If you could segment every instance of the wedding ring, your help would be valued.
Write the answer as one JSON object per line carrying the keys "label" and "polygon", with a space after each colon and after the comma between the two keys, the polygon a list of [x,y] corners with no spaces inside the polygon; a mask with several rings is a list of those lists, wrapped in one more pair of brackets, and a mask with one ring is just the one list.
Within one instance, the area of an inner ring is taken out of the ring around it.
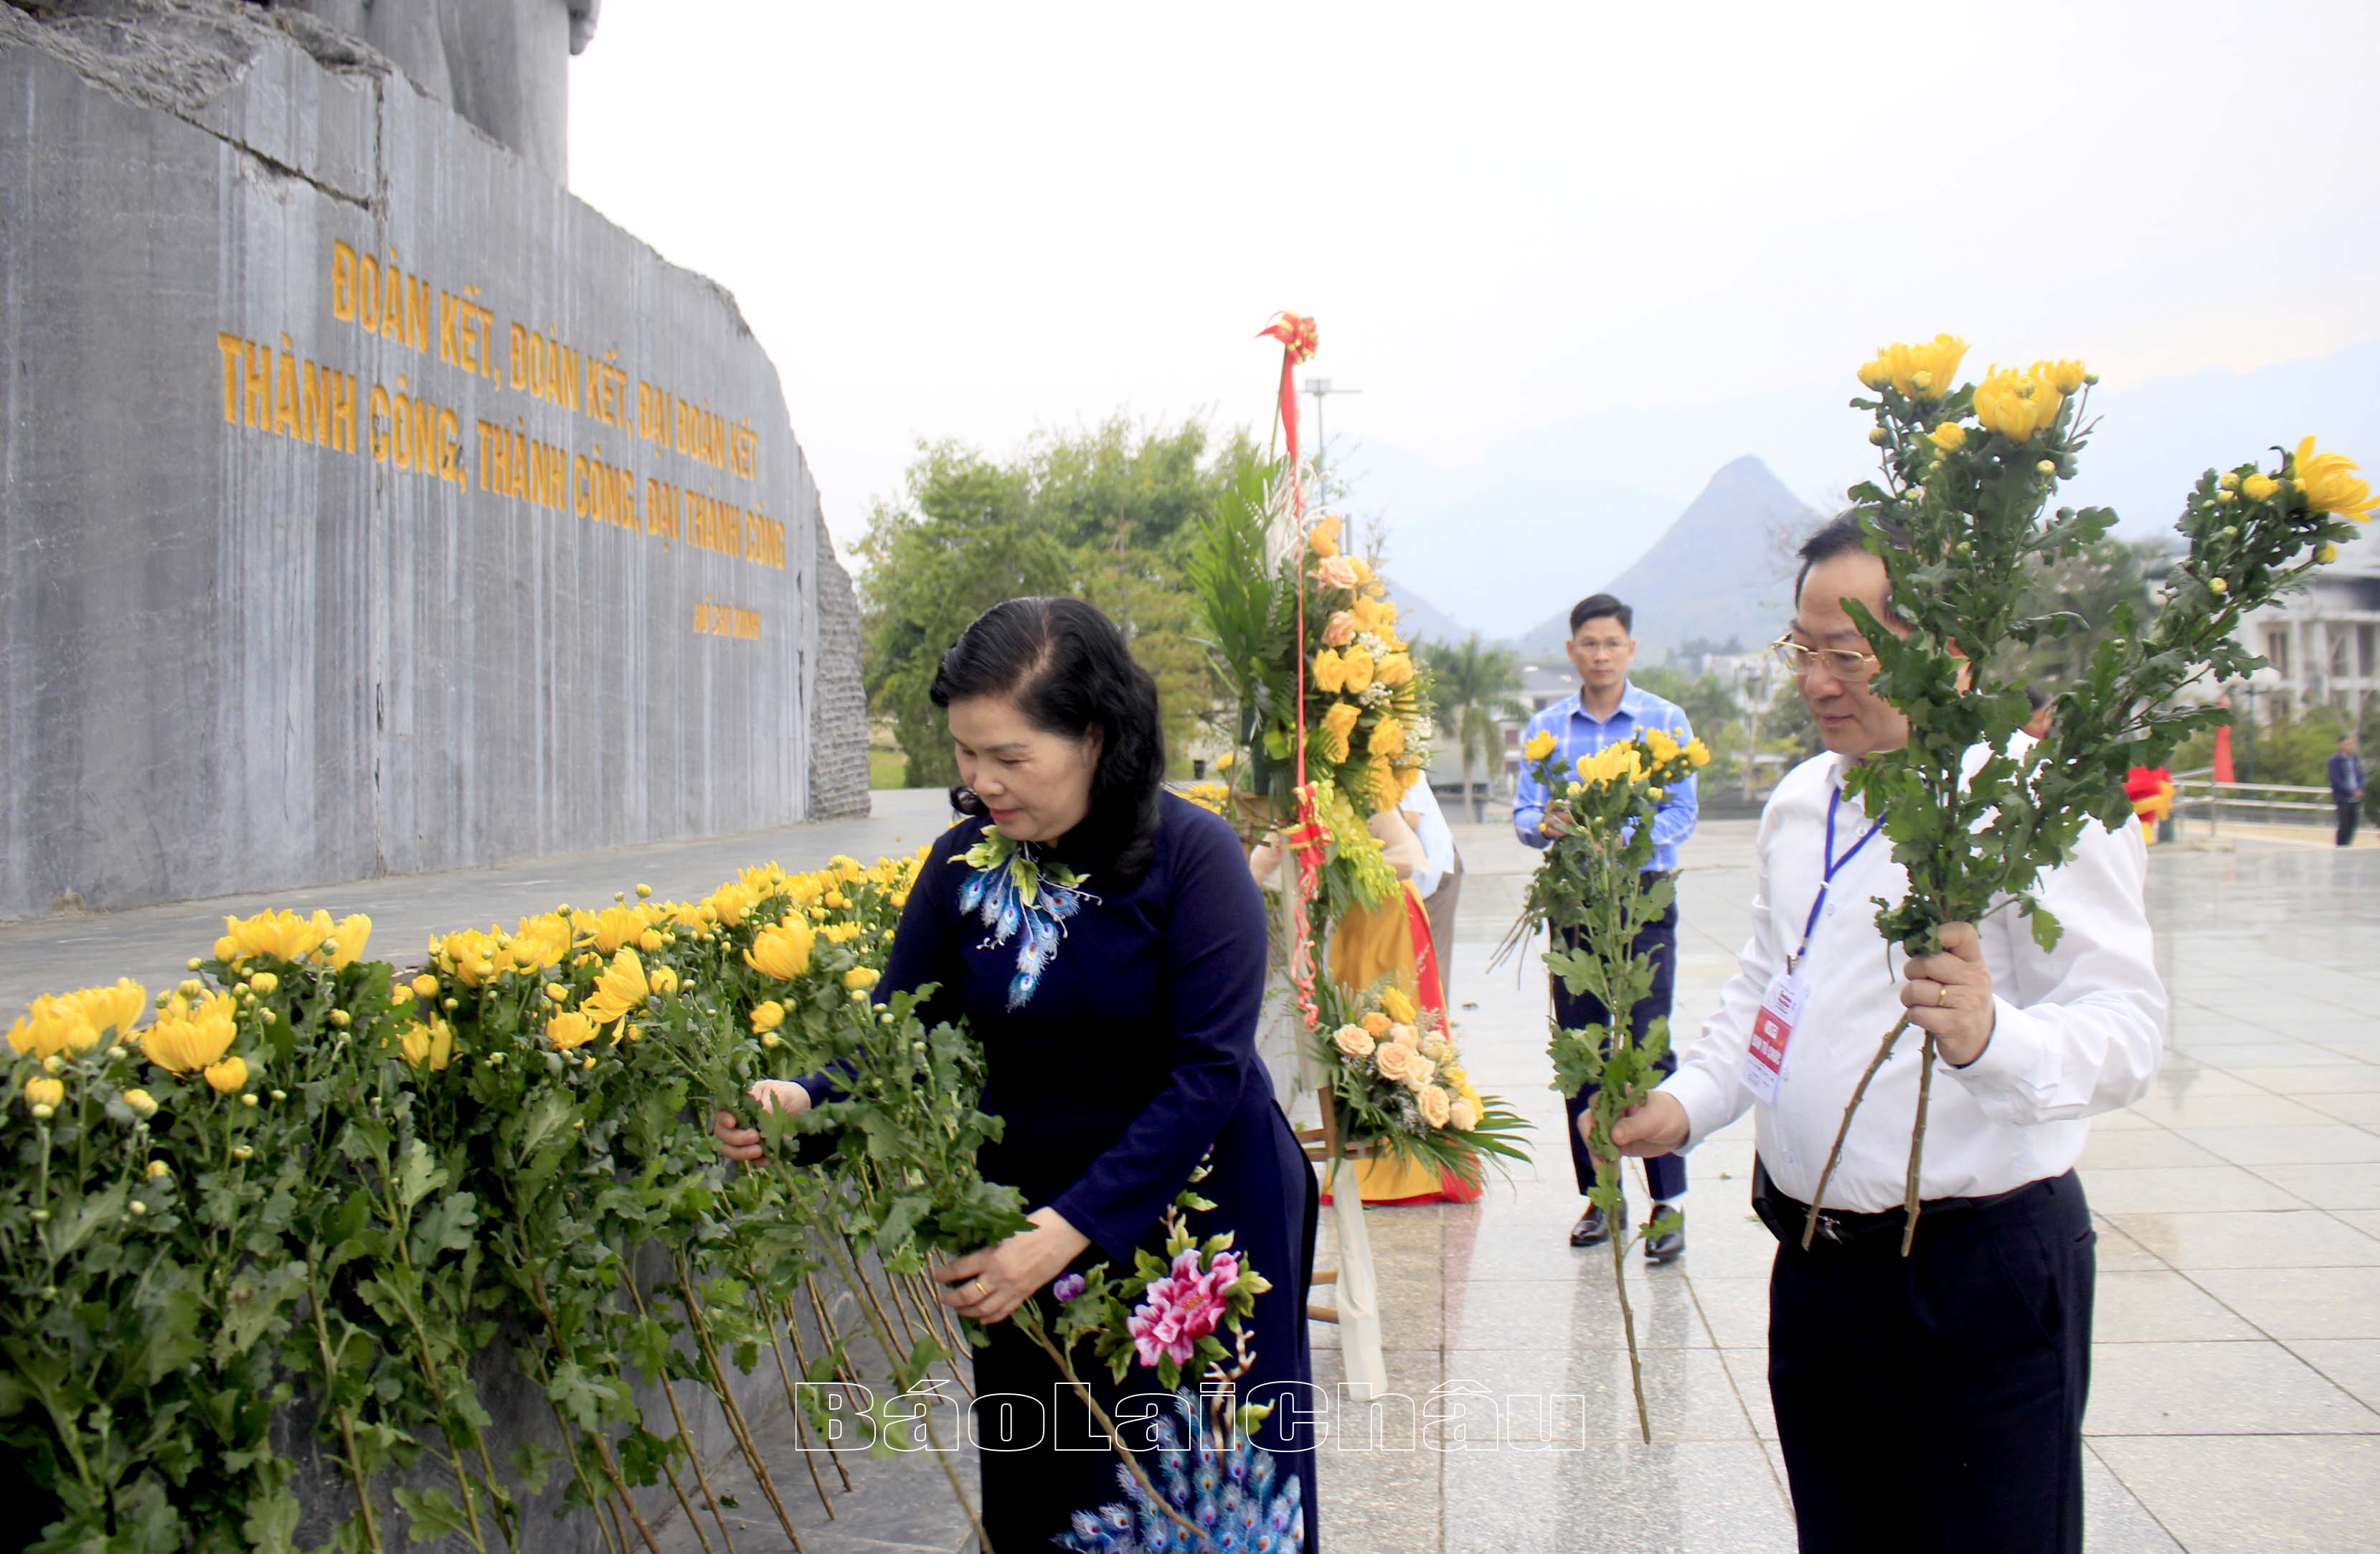
{"label": "wedding ring", "polygon": [[990,1286],[978,1275],[972,1282],[978,1291],[983,1298],[990,1298],[993,1293]]}
{"label": "wedding ring", "polygon": [[1937,983],[1936,1007],[1946,1007],[1948,1002],[1948,987]]}

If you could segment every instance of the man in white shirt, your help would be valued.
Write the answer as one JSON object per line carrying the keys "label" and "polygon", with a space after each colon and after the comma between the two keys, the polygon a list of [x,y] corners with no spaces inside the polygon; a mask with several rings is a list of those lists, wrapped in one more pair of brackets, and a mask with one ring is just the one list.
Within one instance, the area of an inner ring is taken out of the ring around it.
{"label": "man in white shirt", "polygon": [[[1757,1104],[1755,1207],[1781,1242],[1771,1274],[1769,1381],[1803,1550],[2079,1551],[2082,1547],[2081,1426],[2088,1381],[2095,1234],[2075,1172],[2092,1114],[2125,1107],[2146,1092],[2161,1057],[2165,1006],[2143,899],[2146,853],[2136,825],[2087,831],[2071,862],[2044,876],[2038,894],[2066,928],[2056,951],[2041,952],[2014,910],[1943,929],[1944,953],[1902,961],[1879,940],[1871,897],[1898,901],[1908,880],[1870,816],[1839,789],[1847,764],[1907,743],[1907,720],[1868,686],[1876,661],[1840,601],[1854,598],[1891,624],[1887,572],[1850,515],[1827,525],[1803,546],[1793,626],[1780,644],[1828,750],[1789,773],[1765,808],[1756,851],[1753,935],[1714,1014],[1668,1082],[1614,1127],[1614,1144],[1635,1156],[1688,1148]],[[1804,1216],[1850,1096],[1884,1035],[1903,1014],[1937,1038],[1940,1066],[1933,1085],[1913,1255],[1901,1258],[1904,1183],[1920,1074],[1918,1032],[1909,1031],[1876,1075],[1851,1127],[1810,1250],[1800,1247]]]}

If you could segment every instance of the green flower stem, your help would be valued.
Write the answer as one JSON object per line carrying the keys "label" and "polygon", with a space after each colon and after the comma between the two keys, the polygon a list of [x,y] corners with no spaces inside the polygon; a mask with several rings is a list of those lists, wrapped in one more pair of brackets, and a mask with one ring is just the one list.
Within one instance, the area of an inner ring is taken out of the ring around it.
{"label": "green flower stem", "polygon": [[[827,1345],[827,1357],[832,1361],[835,1381],[844,1389],[845,1400],[856,1412],[859,1407],[844,1359],[841,1340],[819,1293],[814,1275],[805,1273],[803,1280],[823,1341]],[[808,1363],[799,1342],[797,1314],[790,1298],[785,1304],[788,1332],[794,1342],[796,1360],[808,1375]],[[851,1478],[838,1453],[830,1452],[844,1489],[848,1493],[853,1487]]]}
{"label": "green flower stem", "polygon": [[1920,1182],[1923,1152],[1930,1103],[1930,1090],[1937,1053],[1937,1039],[1934,1032],[1925,1032],[1921,1046],[1920,1087],[1907,1171],[1905,1192],[1905,1224],[1900,1254],[1906,1258],[1912,1253],[1915,1226],[1921,1210]]}
{"label": "green flower stem", "polygon": [[795,1553],[801,1554],[804,1547],[798,1532],[784,1507],[765,1462],[756,1445],[711,1335],[699,1300],[694,1290],[691,1267],[683,1251],[674,1254],[677,1289],[723,1413],[747,1463]]}
{"label": "green flower stem", "polygon": [[[726,1547],[726,1554],[735,1554],[734,1541],[717,1498],[710,1483],[700,1452],[697,1450],[674,1391],[674,1382],[664,1364],[661,1376],[662,1390],[675,1425],[677,1439],[685,1443],[697,1481]],[[624,1281],[640,1317],[650,1320],[650,1313],[637,1284],[632,1269]],[[710,1542],[696,1528],[708,1554]]]}
{"label": "green flower stem", "polygon": [[[466,1467],[451,1425],[455,1414],[415,1294],[428,1286],[411,1262],[408,1245],[411,1218],[397,1200],[385,1152],[377,1157],[382,1189],[386,1193],[382,1205],[397,1262],[408,1273],[411,1287],[401,1303],[407,1325],[415,1342],[417,1361],[439,1418],[439,1432],[447,1439],[445,1456],[458,1486],[471,1542],[478,1554],[488,1554],[469,1472]],[[475,1423],[469,1429],[484,1462],[487,1456],[484,1441]]]}
{"label": "green flower stem", "polygon": [[789,1411],[795,1424],[797,1440],[804,1448],[802,1454],[821,1506],[830,1520],[838,1520],[833,1502],[825,1487],[816,1463],[816,1453],[808,1450],[809,1432],[807,1415],[800,1406],[785,1355],[784,1345],[776,1333],[776,1314],[764,1308],[763,1318],[770,1329],[771,1351],[776,1362]]}
{"label": "green flower stem", "polygon": [[[1846,1105],[1844,1113],[1807,1212],[1801,1244],[1804,1251],[1812,1246],[1826,1190],[1840,1161],[1851,1123],[1871,1082],[1912,1021],[1905,1014],[1886,1036]],[[1923,1113],[1921,1109],[1919,1124],[1922,1132]]]}
{"label": "green flower stem", "polygon": [[[342,1440],[344,1462],[356,1492],[365,1545],[371,1554],[383,1554],[383,1547],[372,1506],[369,1475],[363,1466],[356,1435],[354,1411],[342,1402],[334,1408]],[[329,1294],[317,1279],[318,1259],[310,1255],[307,1264],[308,1294],[318,1353],[326,1384],[335,1390],[345,1342],[334,1347],[331,1342],[325,1317]]]}
{"label": "green flower stem", "polygon": [[1652,1439],[1648,1410],[1644,1389],[1642,1365],[1634,1330],[1632,1306],[1625,1288],[1624,1267],[1626,1246],[1633,1244],[1633,1239],[1623,1235],[1619,1225],[1611,1225],[1609,1240],[1612,1252],[1616,1289],[1623,1318],[1623,1328],[1631,1366],[1634,1402],[1639,1418],[1641,1439],[1649,1446]]}
{"label": "green flower stem", "polygon": [[1112,1447],[1148,1499],[1195,1540],[1203,1541],[1208,1534],[1181,1515],[1156,1487],[1135,1455],[1123,1442],[1120,1430],[1087,1383],[1083,1382],[1068,1356],[1049,1335],[1037,1309],[1022,1305],[1011,1319],[1023,1318],[1030,1309],[1031,1317],[1019,1325],[1051,1359],[1067,1381],[1080,1389],[1080,1394]]}
{"label": "green flower stem", "polygon": [[[967,1494],[932,1422],[932,1410],[926,1410],[924,1421],[930,1447],[953,1495],[957,1499],[979,1546],[979,1554],[993,1554],[992,1546],[971,1498]],[[860,1281],[857,1269],[850,1261],[839,1229],[823,1224],[807,1200],[797,1196],[794,1199],[796,1209],[838,1266],[837,1272],[856,1288]],[[899,1353],[880,1317],[872,1328],[890,1365],[904,1370]]]}
{"label": "green flower stem", "polygon": [[[634,1500],[608,1442],[600,1431],[587,1432],[600,1466],[614,1495],[626,1507],[627,1514],[651,1554],[660,1554],[659,1541]],[[572,1353],[556,1316],[541,1276],[531,1267],[528,1287],[539,1313],[547,1327],[548,1340],[557,1355]],[[625,1388],[625,1378],[614,1356],[606,1354],[600,1366]]]}

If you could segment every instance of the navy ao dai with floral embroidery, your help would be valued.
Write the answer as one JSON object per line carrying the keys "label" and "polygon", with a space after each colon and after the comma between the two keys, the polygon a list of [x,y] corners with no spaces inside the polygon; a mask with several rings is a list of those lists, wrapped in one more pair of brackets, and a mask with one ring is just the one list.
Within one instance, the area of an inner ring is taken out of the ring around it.
{"label": "navy ao dai with floral embroidery", "polygon": [[1236,835],[1220,817],[1167,794],[1148,868],[1135,879],[1109,877],[1066,847],[1020,847],[978,818],[954,826],[933,844],[897,929],[879,996],[935,985],[923,1017],[965,1021],[986,1055],[983,1110],[1004,1119],[1002,1135],[978,1156],[986,1178],[1019,1188],[1030,1208],[1052,1208],[1092,1243],[1074,1267],[1128,1271],[1142,1247],[1164,1258],[1161,1218],[1204,1159],[1209,1170],[1196,1190],[1215,1208],[1188,1216],[1194,1234],[1234,1233],[1234,1249],[1272,1282],[1248,1328],[1255,1366],[1236,1382],[1240,1402],[1277,1404],[1251,1440],[1238,1445],[1198,1427],[1193,1378],[1173,1396],[1137,1364],[1118,1387],[1084,1349],[1075,1363],[1175,1511],[1203,1530],[1197,1539],[1145,1500],[1113,1452],[1082,1449],[1098,1432],[1047,1357],[1010,1320],[993,1325],[974,1360],[984,1524],[995,1549],[1310,1550],[1316,1548],[1311,1369],[1306,1320],[1317,1200],[1315,1179],[1255,1049],[1268,963],[1266,915]]}

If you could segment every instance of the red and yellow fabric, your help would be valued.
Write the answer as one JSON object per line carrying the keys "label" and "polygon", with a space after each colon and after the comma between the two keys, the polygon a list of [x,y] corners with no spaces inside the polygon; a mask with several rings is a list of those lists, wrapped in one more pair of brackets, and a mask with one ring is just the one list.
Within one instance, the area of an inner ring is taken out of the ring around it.
{"label": "red and yellow fabric", "polygon": [[[1398,897],[1377,907],[1354,911],[1333,929],[1330,955],[1330,975],[1341,987],[1362,989],[1384,982],[1411,995],[1420,1009],[1445,1018],[1445,999],[1427,910],[1411,882],[1402,884]],[[1409,1161],[1383,1156],[1353,1162],[1363,1202],[1378,1205],[1476,1201],[1482,1195],[1481,1187]],[[1476,1108],[1482,1106],[1478,1093],[1464,1080],[1456,1087]]]}

